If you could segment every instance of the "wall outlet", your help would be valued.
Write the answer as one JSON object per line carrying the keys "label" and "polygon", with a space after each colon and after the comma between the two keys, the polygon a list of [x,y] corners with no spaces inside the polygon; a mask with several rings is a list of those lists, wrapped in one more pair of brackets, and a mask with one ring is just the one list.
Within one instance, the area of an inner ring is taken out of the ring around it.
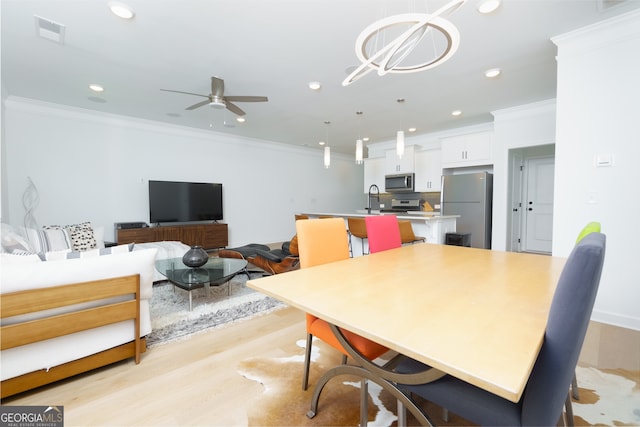
{"label": "wall outlet", "polygon": [[434,207],[434,209],[439,209],[441,208],[440,204],[435,204]]}
{"label": "wall outlet", "polygon": [[381,209],[385,207],[385,204],[384,203],[380,203],[379,207],[381,208]]}

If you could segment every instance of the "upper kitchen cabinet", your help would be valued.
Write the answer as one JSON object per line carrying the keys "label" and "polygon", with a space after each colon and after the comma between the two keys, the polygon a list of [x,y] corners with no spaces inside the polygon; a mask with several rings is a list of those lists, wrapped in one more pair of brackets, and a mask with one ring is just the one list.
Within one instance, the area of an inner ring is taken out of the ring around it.
{"label": "upper kitchen cabinet", "polygon": [[417,151],[415,154],[415,192],[437,192],[441,191],[442,161],[442,153],[440,149],[433,149],[429,150]]}
{"label": "upper kitchen cabinet", "polygon": [[480,132],[444,138],[442,140],[442,168],[448,168],[487,165],[493,164],[492,151],[492,132]]}
{"label": "upper kitchen cabinet", "polygon": [[385,185],[385,170],[386,160],[383,156],[379,158],[370,158],[364,159],[364,193],[368,194],[370,186],[374,184],[378,186],[380,193],[384,192]]}
{"label": "upper kitchen cabinet", "polygon": [[407,145],[403,155],[400,159],[396,154],[396,150],[389,150],[385,152],[386,157],[385,168],[385,173],[389,175],[403,173],[410,173],[414,172],[415,145]]}

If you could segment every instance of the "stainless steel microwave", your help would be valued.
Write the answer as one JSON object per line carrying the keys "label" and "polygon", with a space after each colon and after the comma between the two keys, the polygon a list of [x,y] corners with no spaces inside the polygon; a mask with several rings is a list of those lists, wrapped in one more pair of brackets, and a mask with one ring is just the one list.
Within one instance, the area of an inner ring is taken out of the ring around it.
{"label": "stainless steel microwave", "polygon": [[414,173],[404,173],[406,174],[385,175],[385,191],[389,193],[400,192],[414,192],[414,182],[415,180]]}

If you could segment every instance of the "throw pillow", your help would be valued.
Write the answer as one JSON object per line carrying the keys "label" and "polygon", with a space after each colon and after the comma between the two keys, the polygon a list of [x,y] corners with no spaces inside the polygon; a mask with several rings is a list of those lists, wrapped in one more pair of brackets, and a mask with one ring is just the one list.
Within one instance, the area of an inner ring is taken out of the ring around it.
{"label": "throw pillow", "polygon": [[41,242],[41,247],[43,252],[64,250],[72,248],[72,244],[67,230],[63,227],[55,225],[50,226],[43,226],[42,232],[38,236]]}
{"label": "throw pillow", "polygon": [[16,255],[25,255],[34,254],[35,252],[27,240],[13,227],[7,224],[1,224],[1,252]]}
{"label": "throw pillow", "polygon": [[71,243],[71,249],[74,251],[84,251],[96,248],[97,246],[93,228],[90,222],[86,222],[78,224],[67,225],[63,228],[68,232]]}

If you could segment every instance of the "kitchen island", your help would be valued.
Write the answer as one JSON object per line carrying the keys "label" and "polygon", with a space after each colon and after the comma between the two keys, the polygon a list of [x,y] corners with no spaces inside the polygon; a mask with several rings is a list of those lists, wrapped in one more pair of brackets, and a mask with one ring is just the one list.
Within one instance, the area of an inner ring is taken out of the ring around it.
{"label": "kitchen island", "polygon": [[[427,243],[444,244],[446,233],[451,233],[456,232],[456,221],[459,215],[442,215],[437,212],[414,211],[402,212],[381,212],[373,209],[369,215],[367,209],[348,212],[335,213],[327,212],[300,212],[300,214],[306,215],[310,218],[317,218],[323,216],[343,217],[345,220],[349,217],[365,217],[371,215],[395,215],[400,220],[410,220],[415,235],[425,237]],[[353,244],[354,256],[361,255],[361,244]],[[369,242],[365,242],[366,247]]]}

